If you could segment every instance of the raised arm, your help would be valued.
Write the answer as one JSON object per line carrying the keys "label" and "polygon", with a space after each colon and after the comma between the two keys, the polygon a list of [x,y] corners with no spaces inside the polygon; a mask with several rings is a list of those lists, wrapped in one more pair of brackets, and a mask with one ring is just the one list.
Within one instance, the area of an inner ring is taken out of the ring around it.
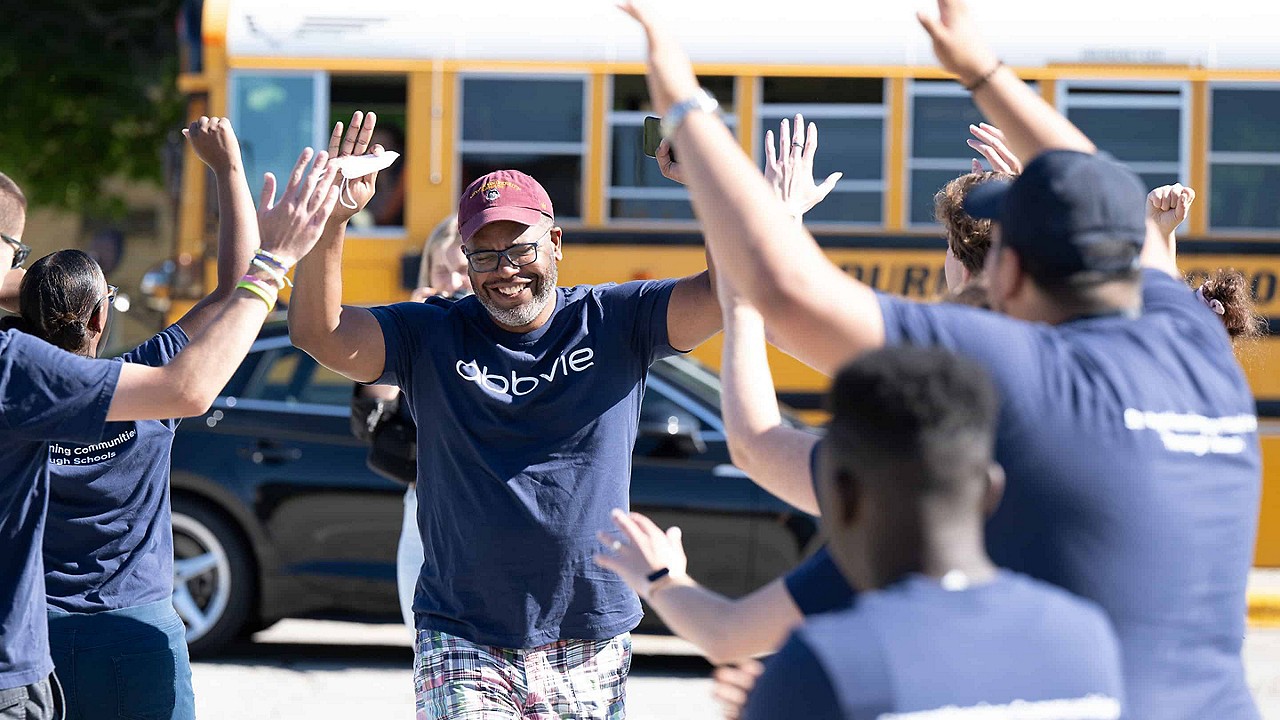
{"label": "raised arm", "polygon": [[[247,354],[275,298],[270,273],[250,271],[259,282],[255,290],[239,287],[195,339],[166,366],[156,367],[124,363],[106,418],[110,421],[172,418],[197,415],[205,412]],[[313,248],[327,219],[337,202],[336,169],[328,166],[328,153],[320,153],[310,173],[305,170],[312,153],[310,147],[301,154],[279,204],[274,203],[276,185],[274,177],[267,173],[258,220],[264,249],[288,267]]]}
{"label": "raised arm", "polygon": [[219,221],[217,267],[217,287],[179,319],[178,324],[188,336],[193,338],[204,331],[225,304],[234,296],[235,287],[250,266],[254,252],[260,245],[259,231],[252,198],[245,173],[240,148],[229,119],[202,117],[182,131],[195,153],[214,173],[217,188]]}
{"label": "raised arm", "polygon": [[[382,374],[385,362],[385,341],[379,324],[366,308],[342,305],[342,253],[347,223],[373,196],[377,172],[362,177],[346,179],[347,187],[344,193],[355,207],[342,203],[335,208],[314,251],[298,264],[288,314],[289,331],[292,342],[326,367],[356,381],[371,382]],[[382,153],[381,145],[370,146],[377,115],[356,112],[344,137],[342,123],[337,123],[330,139],[330,153],[337,157],[363,154],[367,152]]]}
{"label": "raised arm", "polygon": [[1046,150],[1065,149],[1093,153],[1096,149],[1092,142],[1060,113],[1046,102],[1001,62],[980,35],[963,0],[938,0],[939,15],[936,19],[920,11],[918,19],[932,39],[934,52],[943,67],[957,76],[962,84],[973,92],[973,99],[988,120],[1003,130],[1013,153],[1027,163]]}
{"label": "raised arm", "polygon": [[[719,273],[732,275],[745,298],[761,311],[773,339],[784,349],[821,372],[831,375],[848,359],[883,344],[884,330],[878,300],[871,289],[848,276],[828,260],[811,236],[797,224],[720,120],[707,113],[690,111],[673,138],[707,246]],[[666,116],[674,104],[693,97],[699,88],[687,57],[667,31],[631,2],[621,6],[644,27],[649,42],[648,83],[654,108]]]}
{"label": "raised arm", "polygon": [[1176,229],[1188,216],[1190,208],[1195,201],[1196,193],[1192,188],[1175,184],[1154,188],[1147,197],[1147,235],[1142,252],[1141,259],[1143,266],[1164,272],[1178,279],[1182,279],[1176,260]]}
{"label": "raised arm", "polygon": [[[783,642],[791,630],[801,624],[803,617],[780,578],[741,599],[730,599],[702,587],[686,574],[687,559],[682,546],[680,530],[674,527],[664,533],[645,515],[614,510],[613,519],[624,539],[604,533],[599,535],[607,550],[596,555],[596,562],[617,574],[635,590],[677,635],[694,644],[715,664],[728,663],[775,651]],[[666,568],[667,576],[651,584],[649,574]]]}

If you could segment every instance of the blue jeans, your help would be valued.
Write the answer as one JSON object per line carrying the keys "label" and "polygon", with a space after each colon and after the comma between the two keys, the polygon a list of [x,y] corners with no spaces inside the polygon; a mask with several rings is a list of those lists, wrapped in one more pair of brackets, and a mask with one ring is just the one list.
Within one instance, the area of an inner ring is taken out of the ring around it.
{"label": "blue jeans", "polygon": [[147,605],[89,614],[69,613],[49,607],[50,648],[57,674],[65,693],[68,720],[193,720],[195,714],[190,665],[183,624],[168,599]]}

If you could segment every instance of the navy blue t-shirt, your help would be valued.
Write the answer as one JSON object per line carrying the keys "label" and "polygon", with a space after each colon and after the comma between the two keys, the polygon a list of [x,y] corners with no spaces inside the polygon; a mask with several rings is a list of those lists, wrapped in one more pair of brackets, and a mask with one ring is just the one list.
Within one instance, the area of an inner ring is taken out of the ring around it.
{"label": "navy blue t-shirt", "polygon": [[807,617],[847,608],[853,604],[856,593],[834,563],[827,546],[823,546],[784,577],[785,587],[802,614]]}
{"label": "navy blue t-shirt", "polygon": [[1001,397],[996,456],[1009,477],[1004,497],[987,528],[987,547],[995,563],[1050,582],[1099,603],[1109,614],[1123,646],[1129,710],[1138,718],[1254,718],[1258,716],[1246,684],[1241,656],[1246,614],[1245,593],[1259,512],[1261,468],[1254,401],[1221,322],[1183,283],[1160,272],[1144,271],[1142,317],[1111,316],[1082,319],[1055,326],[1022,322],[981,310],[954,305],[927,305],[881,296],[887,344],[941,345],[977,360],[991,373]]}
{"label": "navy blue t-shirt", "polygon": [[[862,594],[851,609],[814,618],[795,631],[779,653],[769,659],[744,708],[744,720],[924,718],[979,716],[985,718],[1069,717],[1081,720],[1113,720],[1122,714],[1123,691],[1118,644],[1104,613],[1095,605],[1045,583],[1002,570],[991,582],[961,590],[948,590],[934,580],[916,574],[882,590]],[[954,709],[954,715],[936,711]]]}
{"label": "navy blue t-shirt", "polygon": [[121,369],[118,363],[89,360],[61,350],[25,333],[13,330],[0,332],[0,689],[20,687],[44,678],[54,669],[49,654],[43,566],[41,548],[48,497],[48,441],[53,439],[92,442],[100,439]]}
{"label": "navy blue t-shirt", "polygon": [[418,428],[419,523],[426,557],[415,594],[414,609],[419,629],[445,632],[476,643],[515,648],[531,648],[564,639],[605,639],[633,629],[642,617],[637,596],[615,574],[594,564],[598,530],[613,530],[610,509],[628,507],[631,458],[648,367],[655,360],[675,352],[667,342],[667,307],[675,279],[557,289],[555,312],[545,325],[527,334],[500,330],[474,295],[456,302],[435,300],[372,308],[386,340],[385,370],[378,383],[400,385]]}
{"label": "navy blue t-shirt", "polygon": [[[45,584],[48,605],[68,612],[87,613],[133,607],[170,598],[173,584],[173,550],[169,482],[172,441],[179,420],[110,422],[98,443],[52,442],[49,456],[51,488],[44,544]],[[189,342],[188,336],[174,324],[117,360],[156,367],[168,364]]]}

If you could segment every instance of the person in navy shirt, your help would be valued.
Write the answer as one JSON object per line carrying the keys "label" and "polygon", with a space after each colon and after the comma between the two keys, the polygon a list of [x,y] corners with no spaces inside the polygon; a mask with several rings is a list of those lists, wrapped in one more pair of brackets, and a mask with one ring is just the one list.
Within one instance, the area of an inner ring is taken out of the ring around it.
{"label": "person in navy shirt", "polygon": [[[1260,461],[1253,400],[1220,321],[1176,276],[1169,248],[1143,218],[1143,189],[1134,174],[1098,154],[1093,143],[999,61],[979,36],[962,1],[940,0],[941,19],[920,16],[945,67],[972,89],[975,102],[1028,165],[1006,193],[975,204],[975,189],[966,208],[971,215],[993,217],[998,225],[985,272],[991,303],[1002,315],[962,306],[924,305],[879,295],[832,264],[809,235],[793,225],[722,124],[706,112],[689,112],[673,134],[697,213],[716,218],[702,225],[711,257],[765,319],[772,341],[817,369],[831,375],[849,359],[885,345],[942,345],[977,360],[992,374],[1002,398],[996,457],[1009,473],[1009,490],[988,527],[987,544],[993,560],[1096,601],[1108,612],[1122,643],[1128,708],[1136,718],[1255,718],[1258,714],[1245,682],[1241,653],[1245,619],[1245,592],[1259,507]],[[651,43],[650,89],[659,113],[696,94],[697,80],[665,29],[646,21]],[[803,508],[814,508],[812,486],[798,476],[770,490]]]}
{"label": "person in navy shirt", "polygon": [[[197,339],[162,368],[76,356],[18,329],[0,330],[0,508],[0,537],[5,538],[5,552],[0,554],[0,718],[42,719],[56,717],[62,710],[50,655],[42,545],[49,494],[50,443],[101,444],[107,422],[139,421],[198,415],[207,409],[250,348],[275,296],[266,285],[277,273],[250,271],[248,277],[265,286],[254,291],[238,288]],[[309,172],[305,169],[313,154],[309,149],[302,154],[278,203],[275,198],[276,180],[268,173],[258,220],[264,250],[287,267],[315,245],[325,221],[337,201],[336,168],[328,166],[326,153],[321,153]],[[95,295],[83,313],[98,315],[110,292],[103,278],[98,274]],[[12,207],[26,208],[21,195],[0,188],[0,223]],[[131,668],[115,678],[116,683],[146,681],[141,674],[152,668]],[[0,267],[11,264],[13,248],[0,243]]]}
{"label": "person in navy shirt", "polygon": [[[666,355],[691,349],[720,329],[719,312],[708,271],[680,279],[559,288],[556,269],[564,253],[551,199],[536,180],[517,170],[499,170],[475,180],[461,193],[458,220],[474,294],[456,302],[434,299],[367,309],[341,305],[341,251],[346,222],[371,197],[375,176],[348,179],[355,208],[339,207],[317,252],[301,263],[289,312],[292,341],[324,365],[358,381],[398,385],[418,428],[418,520],[426,558],[419,577],[413,608],[418,628],[415,685],[419,718],[569,715],[584,718],[616,717],[625,710],[625,679],[630,665],[629,634],[642,615],[635,593],[592,562],[596,531],[608,527],[610,509],[626,503],[640,403],[649,364]],[[344,138],[339,123],[330,141],[335,154],[360,154],[368,150],[376,117],[356,114]]]}
{"label": "person in navy shirt", "polygon": [[[50,444],[51,492],[43,547],[51,650],[70,714],[81,719],[115,717],[117,712],[176,718],[194,718],[194,703],[184,625],[174,608],[174,566],[169,489],[170,451],[178,419],[109,422],[101,439],[91,444],[57,441]],[[252,203],[236,138],[227,120],[203,118],[184,131],[196,153],[214,172],[220,199],[219,286],[172,326],[116,359],[154,367],[164,366],[205,329],[233,294],[244,268],[249,265],[259,241]],[[97,357],[104,340],[113,298],[97,303],[104,273],[94,260],[79,250],[63,250],[36,261],[22,281],[19,307],[23,329],[62,349],[89,358]],[[130,683],[117,683],[118,672],[134,676]],[[179,597],[176,603],[186,611],[193,601]]]}

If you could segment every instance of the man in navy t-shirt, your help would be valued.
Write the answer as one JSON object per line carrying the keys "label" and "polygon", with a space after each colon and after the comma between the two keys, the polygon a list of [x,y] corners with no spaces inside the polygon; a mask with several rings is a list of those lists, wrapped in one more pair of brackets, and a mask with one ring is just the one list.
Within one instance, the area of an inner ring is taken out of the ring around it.
{"label": "man in navy t-shirt", "polygon": [[[419,718],[552,716],[611,718],[623,712],[625,678],[629,665],[629,632],[642,617],[638,598],[623,582],[592,563],[597,531],[610,527],[609,510],[627,505],[632,452],[647,369],[656,358],[692,348],[719,330],[719,309],[706,271],[684,279],[558,288],[556,271],[563,249],[550,197],[534,179],[516,170],[501,170],[476,179],[462,193],[457,217],[475,295],[453,302],[404,303],[370,309],[340,306],[341,240],[351,208],[338,207],[319,248],[301,264],[289,313],[292,340],[323,364],[358,381],[399,385],[418,427],[419,523],[426,557],[413,603],[418,632],[415,684]],[[345,154],[365,152],[373,118],[355,117],[345,140],[337,130],[333,148]],[[373,186],[363,178],[348,183],[357,207],[367,201]]]}
{"label": "man in navy t-shirt", "polygon": [[833,418],[821,451],[818,494],[831,554],[843,576],[864,591],[851,608],[811,619],[770,659],[744,710],[747,719],[927,717],[938,711],[983,708],[984,717],[1069,717],[1081,720],[1109,720],[1120,717],[1122,688],[1118,647],[1106,617],[1097,606],[1040,581],[996,568],[984,553],[982,528],[987,509],[997,501],[1003,474],[992,461],[997,400],[990,380],[976,364],[937,349],[888,348],[862,356],[839,373],[830,394]]}
{"label": "man in navy t-shirt", "polygon": [[[1108,612],[1122,643],[1129,711],[1141,718],[1257,718],[1241,663],[1246,585],[1259,507],[1260,461],[1252,396],[1220,322],[1175,276],[1138,267],[1173,267],[1157,231],[1145,243],[1144,190],[1135,175],[1097,154],[1093,143],[997,59],[960,0],[940,0],[940,18],[920,17],[945,68],[961,79],[988,120],[1004,130],[1011,152],[1029,163],[1004,197],[976,202],[989,183],[970,194],[967,212],[996,219],[996,235],[984,272],[996,314],[966,307],[924,305],[878,295],[831,263],[804,229],[793,226],[732,138],[708,113],[690,112],[673,131],[697,214],[715,213],[716,221],[702,227],[709,250],[721,272],[763,316],[772,338],[789,353],[830,375],[850,358],[889,344],[940,345],[977,360],[992,374],[1002,398],[996,457],[1010,477],[1008,494],[991,520],[986,541],[993,560],[1096,601]],[[658,112],[695,95],[696,80],[669,34],[647,22],[653,52],[649,78]],[[799,476],[774,492],[786,498],[811,492]]]}

